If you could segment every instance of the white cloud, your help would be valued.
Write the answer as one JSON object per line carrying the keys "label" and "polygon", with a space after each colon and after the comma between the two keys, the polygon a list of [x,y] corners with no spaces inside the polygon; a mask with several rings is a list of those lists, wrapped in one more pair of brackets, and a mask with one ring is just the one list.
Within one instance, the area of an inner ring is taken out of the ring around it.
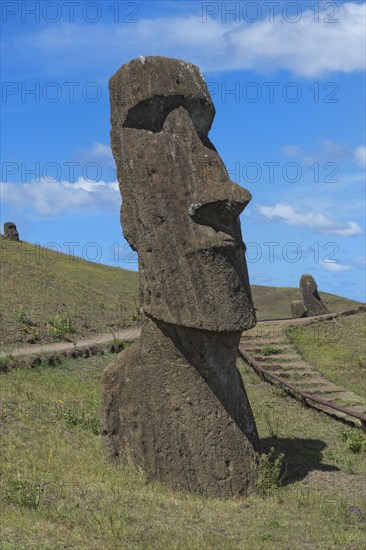
{"label": "white cloud", "polygon": [[310,166],[316,162],[316,159],[308,155],[304,154],[302,150],[297,146],[291,145],[287,145],[283,147],[280,149],[281,153],[287,156],[299,159],[304,165],[309,166]]}
{"label": "white cloud", "polygon": [[264,18],[250,24],[242,18],[236,23],[230,16],[225,24],[219,19],[208,18],[205,23],[202,16],[142,18],[135,24],[106,25],[96,24],[90,29],[84,26],[75,24],[52,25],[37,34],[25,37],[22,42],[14,45],[22,54],[30,56],[35,52],[49,57],[49,69],[54,71],[56,66],[63,70],[67,63],[70,71],[69,58],[73,59],[74,70],[86,70],[93,58],[93,67],[103,67],[109,71],[112,64],[117,68],[121,62],[140,55],[165,55],[187,59],[197,64],[205,71],[220,71],[238,69],[248,69],[272,73],[277,70],[286,69],[295,74],[310,78],[318,77],[331,72],[351,72],[365,69],[365,4],[347,2],[339,5],[336,23],[314,22],[314,10],[303,10],[298,22],[288,22],[280,11],[272,21],[264,9]]}
{"label": "white cloud", "polygon": [[101,164],[107,166],[114,166],[114,161],[111,149],[109,145],[106,145],[99,142],[94,142],[90,148],[83,148],[78,150],[78,156],[85,162],[93,162]]}
{"label": "white cloud", "polygon": [[322,144],[322,150],[321,152],[323,156],[334,161],[339,160],[346,160],[353,157],[353,151],[348,147],[342,144],[337,143],[331,140],[324,140]]}
{"label": "white cloud", "polygon": [[325,228],[321,233],[332,235],[347,237],[357,236],[363,234],[361,227],[355,222],[338,222],[331,220],[329,220],[331,224],[334,222],[335,226],[331,228]]}
{"label": "white cloud", "polygon": [[283,147],[282,146],[281,151],[282,153],[287,156],[298,158],[302,156],[302,152],[300,148],[297,146],[291,145],[287,145]]}
{"label": "white cloud", "polygon": [[[300,20],[295,23],[288,23],[283,21],[282,17],[277,17],[273,23],[267,21],[233,32],[231,36],[234,50],[239,55],[243,56],[242,62],[243,68],[255,68],[255,62],[270,69],[277,68],[286,68],[295,73],[308,77],[313,77],[332,71],[350,72],[354,70],[364,69],[365,64],[364,45],[364,28],[365,12],[364,5],[353,3],[346,3],[339,6],[338,18],[340,22],[332,24],[315,24],[312,10],[304,11]],[[269,67],[272,62],[275,66]]]}
{"label": "white cloud", "polygon": [[366,147],[362,145],[359,146],[355,149],[350,148],[342,144],[337,143],[331,140],[323,140],[321,146],[317,152],[312,156],[307,155],[301,148],[295,145],[286,145],[281,148],[281,153],[287,156],[297,158],[306,165],[309,165],[317,161],[323,161],[328,160],[335,162],[351,160],[355,162],[358,166],[365,167],[366,165]]}
{"label": "white cloud", "polygon": [[60,215],[70,210],[90,208],[100,211],[110,211],[119,208],[121,203],[121,199],[117,182],[92,181],[79,178],[74,184],[67,181],[53,181],[42,179],[33,181],[29,183],[16,183],[0,182],[0,189],[2,201],[11,205],[17,210],[25,210],[32,209],[39,215],[45,217],[52,217]]}
{"label": "white cloud", "polygon": [[257,208],[260,214],[267,219],[281,222],[291,226],[309,227],[325,235],[333,235],[345,237],[351,237],[363,234],[362,228],[354,221],[342,222],[332,219],[320,213],[295,211],[293,207],[280,203],[272,206],[258,205]]}
{"label": "white cloud", "polygon": [[325,269],[331,272],[339,272],[348,271],[352,269],[352,266],[347,264],[340,264],[332,260],[326,260],[318,262],[325,268]]}
{"label": "white cloud", "polygon": [[354,152],[354,158],[357,164],[362,167],[366,167],[366,147],[364,146],[360,146],[356,148]]}

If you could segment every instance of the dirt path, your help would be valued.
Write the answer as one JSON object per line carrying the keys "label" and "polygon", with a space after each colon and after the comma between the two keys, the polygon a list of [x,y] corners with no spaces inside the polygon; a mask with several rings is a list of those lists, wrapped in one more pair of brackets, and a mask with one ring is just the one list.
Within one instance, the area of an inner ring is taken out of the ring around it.
{"label": "dirt path", "polygon": [[140,329],[130,328],[129,329],[119,330],[118,332],[101,334],[91,338],[80,340],[75,343],[71,342],[61,342],[46,344],[39,344],[24,346],[21,347],[20,344],[14,344],[14,347],[0,352],[0,358],[8,355],[17,356],[31,354],[38,354],[48,352],[67,351],[75,348],[91,346],[112,341],[116,338],[123,341],[128,342],[136,340],[139,337]]}
{"label": "dirt path", "polygon": [[[268,372],[276,375],[293,386],[314,396],[320,397],[337,405],[343,406],[359,413],[366,414],[366,403],[361,397],[346,389],[335,385],[304,360],[287,337],[287,330],[290,325],[308,324],[320,320],[334,319],[338,314],[330,314],[311,318],[263,321],[259,322],[254,329],[243,333],[241,343],[247,353],[265,368]],[[78,348],[88,347],[113,341],[115,338],[127,342],[135,341],[140,336],[140,329],[132,328],[121,330],[117,333],[104,333],[91,338],[83,339],[76,342],[59,342],[55,343],[23,346],[17,345],[0,352],[0,358],[9,355],[16,356],[35,355],[50,352],[66,351]],[[339,416],[346,417],[341,413],[334,413]]]}
{"label": "dirt path", "polygon": [[[100,334],[94,337],[80,340],[76,342],[59,342],[47,344],[37,344],[25,346],[19,343],[12,345],[7,345],[6,350],[0,350],[0,357],[4,357],[8,355],[17,356],[31,354],[38,354],[46,352],[52,352],[72,350],[75,347],[83,347],[106,343],[112,341],[116,338],[127,342],[136,340],[140,334],[140,329],[132,328],[121,329],[117,332]],[[256,328],[268,325],[278,325],[301,324],[306,324],[323,319],[332,319],[340,314],[327,314],[325,315],[309,318],[276,320],[258,321]]]}

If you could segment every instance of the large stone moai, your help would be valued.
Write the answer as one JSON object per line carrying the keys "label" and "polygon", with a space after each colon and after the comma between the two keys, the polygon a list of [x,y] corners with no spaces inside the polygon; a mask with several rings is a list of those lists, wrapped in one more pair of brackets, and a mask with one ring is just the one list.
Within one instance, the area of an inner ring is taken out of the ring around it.
{"label": "large stone moai", "polygon": [[291,305],[292,317],[295,318],[303,318],[307,317],[307,310],[306,310],[302,301],[296,300],[297,301],[292,301]]}
{"label": "large stone moai", "polygon": [[19,241],[19,234],[16,227],[15,223],[11,222],[5,222],[4,225],[4,239],[6,239],[14,241]]}
{"label": "large stone moai", "polygon": [[309,274],[303,274],[300,279],[300,289],[302,297],[302,301],[308,317],[326,314],[329,312],[323,303],[319,295],[316,282],[313,276]]}
{"label": "large stone moai", "polygon": [[254,486],[257,473],[259,446],[256,426],[240,375],[236,367],[237,349],[242,331],[256,325],[245,259],[239,216],[251,198],[249,192],[232,182],[215,148],[207,137],[215,114],[213,103],[199,69],[190,63],[163,57],[141,57],[121,67],[110,80],[111,116],[111,141],[122,197],[121,219],[124,235],[133,249],[138,251],[142,327],[140,340],[120,354],[105,370],[102,383],[102,431],[108,454],[118,460],[123,459],[140,467],[150,479],[164,482],[174,488],[192,490],[208,496],[225,497],[245,494]]}

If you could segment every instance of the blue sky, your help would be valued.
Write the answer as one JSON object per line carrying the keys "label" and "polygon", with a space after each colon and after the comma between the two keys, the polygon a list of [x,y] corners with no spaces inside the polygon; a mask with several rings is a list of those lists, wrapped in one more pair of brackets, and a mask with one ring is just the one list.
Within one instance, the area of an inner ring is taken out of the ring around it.
{"label": "blue sky", "polygon": [[181,58],[201,66],[217,111],[210,135],[233,180],[248,188],[254,197],[241,217],[243,237],[248,246],[247,259],[252,284],[297,287],[301,273],[312,273],[318,282],[318,289],[365,301],[365,2],[345,2],[252,2],[115,1],[93,2],[16,2],[2,1],[2,96],[1,223],[10,220],[16,223],[22,239],[127,269],[137,269],[137,260],[123,239],[119,219],[120,197],[115,178],[115,169],[109,146],[109,117],[108,78],[124,63],[140,55],[162,55]]}

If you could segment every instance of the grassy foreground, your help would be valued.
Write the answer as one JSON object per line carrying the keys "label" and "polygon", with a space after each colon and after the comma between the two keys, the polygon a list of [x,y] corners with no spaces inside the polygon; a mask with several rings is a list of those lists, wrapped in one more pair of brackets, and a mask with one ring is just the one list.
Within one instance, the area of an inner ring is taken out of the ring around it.
{"label": "grassy foreground", "polygon": [[348,317],[340,317],[332,320],[299,327],[292,327],[288,333],[290,338],[295,344],[302,356],[317,370],[333,382],[354,392],[362,397],[366,397],[366,313],[359,313]]}
{"label": "grassy foreground", "polygon": [[158,549],[171,550],[280,549],[307,548],[356,550],[362,548],[366,532],[366,523],[346,514],[349,506],[358,506],[365,513],[364,490],[365,454],[351,445],[361,434],[317,412],[307,409],[277,389],[261,381],[243,363],[239,364],[254,412],[265,454],[273,447],[277,455],[283,452],[286,471],[281,488],[270,482],[274,471],[269,469],[260,486],[261,491],[241,500],[206,500],[196,495],[174,492],[159,484],[148,483],[143,474],[130,466],[114,466],[106,462],[101,448],[99,432],[99,409],[100,377],[104,366],[111,360],[110,356],[96,356],[88,359],[68,360],[55,367],[15,370],[1,377],[2,428],[1,469],[1,550],[121,550]]}
{"label": "grassy foreground", "polygon": [[[1,326],[0,343],[5,346],[13,343],[33,344],[67,339],[72,341],[94,336],[101,333],[117,333],[119,328],[130,326],[136,313],[138,294],[138,273],[87,261],[76,257],[40,247],[26,242],[15,242],[0,240],[0,271],[2,295],[0,317]],[[300,299],[300,291],[295,288],[277,288],[252,285],[252,292],[258,320],[284,318],[291,318],[291,301]],[[335,312],[358,307],[360,303],[329,294],[321,293],[322,298],[330,311]]]}

